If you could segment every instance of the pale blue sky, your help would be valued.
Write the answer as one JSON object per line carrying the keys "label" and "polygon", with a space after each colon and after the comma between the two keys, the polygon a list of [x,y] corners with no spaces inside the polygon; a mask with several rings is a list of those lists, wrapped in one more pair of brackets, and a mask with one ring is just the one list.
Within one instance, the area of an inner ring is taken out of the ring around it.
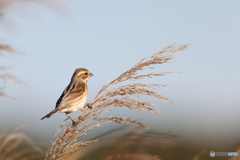
{"label": "pale blue sky", "polygon": [[[91,100],[102,86],[110,81],[143,58],[173,43],[184,44],[191,44],[187,50],[176,54],[177,59],[168,64],[158,66],[155,72],[170,71],[183,72],[179,74],[173,74],[163,77],[155,78],[145,82],[167,84],[170,86],[158,91],[173,101],[177,107],[159,101],[155,99],[150,99],[170,118],[165,120],[156,115],[141,113],[134,117],[152,125],[163,132],[169,132],[194,139],[198,136],[206,136],[205,140],[210,143],[216,143],[221,138],[221,144],[232,145],[240,139],[239,134],[240,80],[240,44],[240,2],[236,0],[230,1],[192,1],[188,0],[174,1],[159,1],[155,0],[147,1],[140,0],[125,1],[69,1],[65,4],[68,9],[63,13],[59,14],[38,5],[30,4],[24,5],[24,10],[18,9],[8,13],[1,23],[0,34],[0,43],[9,43],[17,50],[21,51],[25,55],[1,57],[1,63],[17,66],[10,71],[25,82],[28,86],[8,84],[6,93],[18,98],[17,102],[6,99],[1,99],[0,127],[4,128],[21,123],[25,124],[25,128],[34,133],[44,136],[52,137],[56,128],[66,116],[60,113],[48,119],[42,121],[38,120],[53,109],[56,101],[68,83],[75,68],[83,67],[89,69],[94,75],[89,82],[89,100]],[[133,116],[132,112],[120,109],[121,112],[113,113],[120,116]],[[75,118],[79,113],[72,114]]]}

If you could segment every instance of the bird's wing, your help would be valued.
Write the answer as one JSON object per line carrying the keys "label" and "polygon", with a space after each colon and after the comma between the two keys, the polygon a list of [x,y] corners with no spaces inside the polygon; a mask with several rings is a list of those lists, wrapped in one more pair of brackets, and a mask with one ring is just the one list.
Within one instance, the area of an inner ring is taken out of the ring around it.
{"label": "bird's wing", "polygon": [[55,108],[57,108],[60,104],[63,98],[67,92],[68,88],[69,89],[71,82],[65,89],[57,101],[56,104]]}
{"label": "bird's wing", "polygon": [[86,83],[78,82],[74,83],[70,83],[63,92],[62,95],[61,95],[56,103],[56,107],[55,108],[59,107],[60,105],[72,100],[82,95],[86,92]]}

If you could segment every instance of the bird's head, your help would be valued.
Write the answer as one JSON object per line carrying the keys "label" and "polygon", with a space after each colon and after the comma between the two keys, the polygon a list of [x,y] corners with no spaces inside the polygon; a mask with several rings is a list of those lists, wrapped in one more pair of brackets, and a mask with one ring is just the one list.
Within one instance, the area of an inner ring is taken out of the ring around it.
{"label": "bird's head", "polygon": [[76,69],[72,77],[72,81],[76,81],[74,82],[80,81],[87,82],[90,77],[94,75],[91,73],[91,72],[84,68],[79,68],[77,69]]}

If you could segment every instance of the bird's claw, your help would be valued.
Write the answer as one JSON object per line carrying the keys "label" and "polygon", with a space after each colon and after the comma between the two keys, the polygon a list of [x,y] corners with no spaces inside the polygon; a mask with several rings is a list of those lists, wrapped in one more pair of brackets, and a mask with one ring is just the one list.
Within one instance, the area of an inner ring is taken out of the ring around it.
{"label": "bird's claw", "polygon": [[74,121],[72,121],[72,125],[75,126],[78,124]]}

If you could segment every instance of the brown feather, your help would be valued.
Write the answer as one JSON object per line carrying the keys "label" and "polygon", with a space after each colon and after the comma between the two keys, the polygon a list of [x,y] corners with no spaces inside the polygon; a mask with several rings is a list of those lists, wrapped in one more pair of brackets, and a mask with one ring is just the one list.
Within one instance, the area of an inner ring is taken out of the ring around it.
{"label": "brown feather", "polygon": [[59,103],[58,102],[58,107],[60,107],[62,103],[63,104],[64,104],[82,95],[83,95],[86,90],[87,85],[84,83],[79,82],[77,83],[73,84],[77,86],[75,87],[69,87],[69,90],[66,91],[67,94],[62,98],[61,99]]}

